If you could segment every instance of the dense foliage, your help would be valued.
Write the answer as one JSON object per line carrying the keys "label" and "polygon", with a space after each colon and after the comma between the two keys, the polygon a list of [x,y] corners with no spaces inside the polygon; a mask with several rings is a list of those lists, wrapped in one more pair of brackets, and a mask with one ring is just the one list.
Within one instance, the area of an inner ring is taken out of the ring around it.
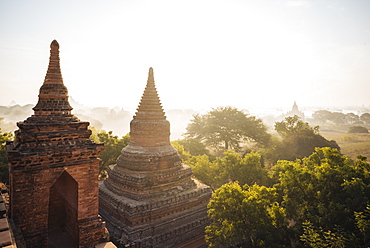
{"label": "dense foliage", "polygon": [[200,140],[196,139],[188,138],[184,138],[186,139],[177,140],[178,143],[183,146],[185,150],[189,152],[192,156],[205,155],[203,154],[210,156],[210,152],[209,151],[206,147]]}
{"label": "dense foliage", "polygon": [[207,146],[218,149],[227,150],[231,149],[237,151],[240,149],[240,144],[243,142],[251,141],[266,145],[270,140],[270,136],[267,132],[267,128],[260,119],[253,116],[248,116],[241,111],[233,107],[221,107],[213,109],[204,115],[195,114],[187,128],[186,137],[197,139],[202,142]]}
{"label": "dense foliage", "polygon": [[259,186],[255,184],[251,186],[245,185],[242,187],[237,182],[225,184],[213,194],[213,198],[208,205],[209,209],[208,214],[212,222],[206,229],[206,241],[210,247],[279,247],[278,243],[282,244],[287,243],[285,235],[281,235],[287,230],[286,212],[278,202],[278,195],[274,188],[268,188],[264,186]]}
{"label": "dense foliage", "polygon": [[196,156],[192,156],[186,163],[192,167],[194,175],[199,180],[215,189],[230,181],[238,181],[243,184],[247,184],[251,185],[255,183],[265,185],[269,185],[269,180],[267,170],[263,168],[261,161],[261,155],[255,152],[247,153],[244,157],[240,157],[238,153],[230,150],[224,152],[223,157],[218,157],[212,161],[210,159],[207,155]]}
{"label": "dense foliage", "polygon": [[[370,215],[370,167],[365,157],[359,156],[355,162],[340,154],[338,147],[335,142],[329,141],[320,135],[318,127],[311,127],[297,117],[289,117],[275,125],[275,129],[282,139],[271,142],[270,135],[262,128],[268,140],[265,152],[249,150],[242,156],[237,152],[244,141],[259,141],[250,137],[243,137],[245,129],[241,128],[244,124],[238,123],[235,118],[245,119],[246,115],[233,108],[219,108],[203,116],[195,116],[193,122],[189,125],[186,139],[172,142],[173,146],[177,149],[183,161],[191,166],[195,177],[215,190],[208,211],[211,223],[206,229],[206,239],[210,247],[349,247],[362,247],[369,245]],[[98,142],[104,142],[107,152],[102,154],[101,173],[102,177],[107,166],[114,163],[123,147],[127,144],[129,137],[119,139],[111,133],[102,132],[94,135]],[[234,151],[226,149],[221,157],[213,157],[208,149],[222,146],[235,149]],[[265,167],[264,162],[270,156],[276,158],[272,167]],[[225,139],[228,132],[234,135]]]}
{"label": "dense foliage", "polygon": [[[271,178],[275,183],[271,188],[255,185],[248,185],[240,186],[236,183],[222,185],[213,195],[213,199],[209,204],[209,216],[213,222],[207,229],[207,242],[212,247],[333,247],[368,247],[370,243],[369,233],[370,227],[370,165],[365,158],[360,156],[355,162],[343,155],[336,149],[325,147],[327,148],[317,148],[315,152],[302,160],[290,161],[279,161],[272,169]],[[232,245],[228,246],[227,242]]]}
{"label": "dense foliage", "polygon": [[6,142],[7,140],[11,140],[13,139],[13,135],[10,133],[2,133],[0,128],[0,182],[7,183],[8,183],[9,179],[9,170],[7,161],[6,150]]}
{"label": "dense foliage", "polygon": [[90,138],[97,143],[104,143],[104,150],[99,157],[101,160],[99,164],[99,179],[105,179],[107,175],[106,170],[109,166],[115,164],[117,159],[120,154],[122,149],[128,145],[130,138],[128,134],[120,138],[118,136],[114,135],[112,131],[107,132],[103,131],[99,132],[93,129],[93,132]]}
{"label": "dense foliage", "polygon": [[282,138],[282,141],[276,141],[274,146],[271,146],[269,151],[267,157],[272,164],[276,163],[280,159],[290,160],[301,159],[309,155],[314,152],[316,147],[330,147],[339,149],[339,147],[335,141],[329,141],[319,134],[319,126],[311,127],[307,122],[303,122],[297,115],[293,117],[286,117],[283,121],[275,123],[275,129]]}
{"label": "dense foliage", "polygon": [[292,117],[286,117],[283,121],[275,123],[275,129],[281,137],[285,138],[299,134],[303,132],[308,132],[311,134],[318,134],[319,132],[319,126],[315,126],[313,129],[307,122],[304,122],[296,115]]}
{"label": "dense foliage", "polygon": [[[208,207],[211,223],[206,229],[206,239],[209,247],[370,247],[370,165],[366,157],[360,156],[354,161],[341,154],[338,145],[333,141],[327,140],[319,134],[319,126],[313,127],[294,116],[275,123],[275,129],[279,136],[271,138],[261,120],[248,115],[232,107],[222,107],[211,110],[204,115],[195,115],[188,127],[185,139],[172,142],[173,146],[177,149],[183,161],[191,166],[195,177],[215,190]],[[111,132],[93,130],[91,139],[99,143],[104,143],[104,152],[100,155],[99,178],[104,180],[107,167],[115,163],[123,148],[129,144],[129,134],[120,138]],[[366,113],[359,116],[352,113],[346,114],[323,110],[315,112],[313,117],[322,123],[349,124],[355,127],[364,124],[370,124],[370,114]],[[6,160],[5,141],[12,139],[12,134],[0,132],[0,181],[8,182],[8,169]],[[251,142],[264,145],[256,146],[257,150],[247,150],[242,156],[238,153],[246,142]],[[211,149],[219,149],[223,151],[222,157],[212,156]],[[270,166],[266,166],[268,160]]]}

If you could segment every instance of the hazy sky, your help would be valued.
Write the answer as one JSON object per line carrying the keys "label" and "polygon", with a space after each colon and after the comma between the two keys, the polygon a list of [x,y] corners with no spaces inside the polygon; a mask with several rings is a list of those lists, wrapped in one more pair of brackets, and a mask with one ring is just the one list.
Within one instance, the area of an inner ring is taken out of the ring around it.
{"label": "hazy sky", "polygon": [[153,66],[157,89],[165,109],[184,108],[204,109],[228,105],[243,109],[262,107],[291,107],[295,99],[299,106],[370,106],[370,0],[314,0],[106,0],[102,1],[84,0],[65,0],[61,1],[47,0],[0,0],[0,105],[7,105],[13,100],[20,104],[36,104],[38,92],[47,70],[50,44],[54,38],[59,42],[62,74],[70,95],[79,103],[92,106],[117,106],[129,109],[136,109],[146,84],[148,68]]}

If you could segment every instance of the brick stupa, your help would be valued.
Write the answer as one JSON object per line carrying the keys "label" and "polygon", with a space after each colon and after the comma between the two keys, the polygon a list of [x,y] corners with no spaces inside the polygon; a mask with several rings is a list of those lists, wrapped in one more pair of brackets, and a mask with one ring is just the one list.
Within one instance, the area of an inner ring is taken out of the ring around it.
{"label": "brick stupa", "polygon": [[[20,229],[25,240],[27,247],[54,247],[54,242],[59,242],[58,247],[93,247],[107,238],[107,229],[98,214],[98,157],[103,150],[103,144],[95,144],[89,138],[91,132],[88,128],[89,123],[81,121],[70,113],[72,109],[68,101],[68,92],[63,83],[60,67],[59,56],[59,43],[55,40],[51,43],[50,62],[44,82],[40,89],[38,104],[33,108],[34,114],[22,122],[17,123],[19,129],[15,133],[15,141],[7,143],[7,151],[10,170],[10,217]],[[59,243],[66,241],[65,245]]]}
{"label": "brick stupa", "polygon": [[108,170],[108,179],[100,183],[99,188],[100,205],[99,210],[100,214],[107,223],[107,227],[111,235],[127,247],[200,247],[204,245],[204,229],[208,222],[207,211],[206,207],[210,199],[212,189],[192,178],[192,169],[181,161],[177,151],[170,143],[170,124],[166,117],[161,105],[154,82],[153,69],[150,67],[147,84],[137,111],[130,124],[130,144],[123,149],[115,165],[110,166]]}

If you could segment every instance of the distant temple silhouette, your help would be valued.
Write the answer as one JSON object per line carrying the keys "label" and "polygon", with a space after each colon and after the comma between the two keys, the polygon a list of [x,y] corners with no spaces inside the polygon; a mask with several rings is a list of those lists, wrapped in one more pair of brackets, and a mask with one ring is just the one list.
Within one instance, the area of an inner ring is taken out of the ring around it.
{"label": "distant temple silhouette", "polygon": [[296,105],[296,101],[294,101],[294,103],[292,107],[291,111],[287,112],[287,113],[282,115],[281,118],[282,119],[284,119],[286,117],[292,117],[296,115],[296,116],[300,117],[303,122],[305,120],[305,116],[303,112],[300,111],[297,104]]}
{"label": "distant temple silhouette", "polygon": [[170,124],[167,120],[158,96],[154,81],[153,69],[150,68],[146,87],[137,111],[130,124],[130,144],[123,149],[115,165],[110,166],[108,170],[109,178],[99,184],[100,206],[99,211],[104,220],[106,220],[108,231],[128,247],[200,247],[205,245],[204,236],[204,229],[208,222],[206,207],[211,197],[211,188],[192,178],[192,169],[182,162],[177,151],[170,143]]}

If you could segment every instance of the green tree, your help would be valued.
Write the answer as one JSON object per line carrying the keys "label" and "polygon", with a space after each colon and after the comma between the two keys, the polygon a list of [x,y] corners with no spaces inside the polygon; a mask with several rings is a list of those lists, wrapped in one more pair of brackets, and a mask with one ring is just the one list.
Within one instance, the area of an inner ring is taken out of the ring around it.
{"label": "green tree", "polygon": [[364,124],[362,123],[364,122],[360,121],[360,117],[357,115],[353,113],[347,113],[345,116],[346,123],[349,124],[355,124],[359,125]]}
{"label": "green tree", "polygon": [[370,124],[370,113],[364,113],[360,116],[360,120],[364,122],[366,124]]}
{"label": "green tree", "polygon": [[268,185],[268,171],[262,166],[261,159],[261,155],[253,151],[247,154],[242,158],[235,152],[229,150],[224,153],[224,157],[221,159],[216,159],[215,163],[224,170],[227,176],[229,181],[237,181],[242,185],[246,184],[251,185],[255,184],[264,185]]}
{"label": "green tree", "polygon": [[114,136],[112,131],[107,132],[105,131],[100,131],[102,132],[98,132],[91,134],[93,135],[89,138],[91,139],[95,142],[100,143],[104,143],[104,150],[99,157],[101,160],[99,164],[99,178],[101,179],[105,179],[107,175],[105,170],[109,167],[108,166],[116,163],[116,161],[120,154],[122,149],[128,145],[130,139],[129,134],[127,134],[121,138],[117,138],[119,137],[115,135]]}
{"label": "green tree", "polygon": [[349,113],[345,114],[340,112],[332,112],[325,110],[318,110],[313,113],[312,117],[317,120],[324,124],[328,121],[338,125],[347,124],[355,124],[359,125],[366,123],[366,119],[367,121],[370,115],[364,115],[362,119],[357,115],[353,113]]}
{"label": "green tree", "polygon": [[333,123],[338,125],[342,124],[346,124],[346,115],[344,113],[338,112],[332,112],[329,117],[329,121],[333,122]]}
{"label": "green tree", "polygon": [[329,141],[319,134],[319,126],[311,127],[307,122],[303,122],[297,115],[293,117],[286,117],[283,121],[275,123],[275,129],[282,138],[282,142],[277,142],[275,146],[271,148],[270,155],[268,156],[272,161],[270,162],[274,163],[280,159],[290,160],[301,159],[304,157],[308,156],[314,152],[316,147],[330,147],[340,149],[339,145],[334,141]]}
{"label": "green tree", "polygon": [[2,133],[1,128],[0,129],[0,182],[6,183],[6,185],[9,181],[9,170],[6,152],[6,142],[7,140],[11,140],[14,138],[13,137],[12,133],[6,133],[8,132]]}
{"label": "green tree", "polygon": [[214,109],[203,115],[194,115],[190,123],[187,127],[186,137],[196,139],[202,141],[207,146],[218,148],[223,148],[224,150],[233,149],[238,152],[241,142],[253,141],[262,144],[266,144],[270,141],[270,136],[267,132],[267,129],[260,119],[253,116],[248,116],[241,111],[233,107],[220,107]]}
{"label": "green tree", "polygon": [[363,236],[363,239],[364,247],[370,247],[370,204],[368,204],[365,210],[361,212],[355,212],[355,215],[356,225],[360,231]]}
{"label": "green tree", "polygon": [[315,111],[312,115],[313,118],[319,121],[323,124],[324,124],[329,120],[332,113],[332,112],[325,110],[317,110],[319,111]]}
{"label": "green tree", "polygon": [[185,150],[184,146],[177,141],[172,141],[171,143],[173,147],[177,150],[179,155],[182,160],[183,161],[187,161],[191,156],[191,154],[187,151]]}
{"label": "green tree", "polygon": [[223,183],[219,183],[226,177],[224,176],[222,171],[219,171],[219,168],[211,161],[210,160],[209,156],[205,155],[199,155],[197,156],[193,156],[187,161],[185,162],[191,167],[193,171],[193,175],[199,180],[205,184],[210,186],[213,190],[214,189],[218,187]]}
{"label": "green tree", "polygon": [[315,126],[313,129],[307,122],[304,122],[296,115],[292,117],[286,117],[283,121],[275,123],[275,129],[282,138],[284,138],[288,136],[299,134],[305,131],[307,131],[313,134],[317,134],[319,131],[319,126]]}
{"label": "green tree", "polygon": [[325,247],[338,248],[345,248],[346,246],[347,239],[346,238],[341,231],[335,232],[330,231],[325,231],[321,228],[318,228],[314,227],[309,221],[304,223],[303,224],[303,234],[301,235],[301,239],[304,243],[306,246],[314,248],[321,248]]}
{"label": "green tree", "polygon": [[186,139],[181,139],[177,140],[178,143],[183,146],[185,151],[189,152],[192,156],[204,155],[205,154],[209,156],[210,156],[209,152],[206,148],[206,147],[202,142],[197,139],[189,138],[184,138]]}
{"label": "green tree", "polygon": [[217,157],[215,160],[211,161],[207,155],[197,156],[193,156],[187,163],[192,167],[194,175],[199,180],[215,189],[230,181],[238,181],[242,184],[246,184],[250,185],[255,184],[268,185],[270,181],[268,175],[268,171],[262,167],[261,159],[261,155],[255,152],[247,153],[244,157],[240,157],[238,153],[228,150],[223,155],[223,157]]}
{"label": "green tree", "polygon": [[351,126],[349,129],[348,133],[367,133],[369,132],[367,128],[362,126]]}
{"label": "green tree", "polygon": [[[337,149],[325,147],[326,148],[317,148],[315,153],[302,160],[290,161],[279,161],[277,165],[273,167],[273,176],[276,181],[275,187],[282,200],[281,204],[286,208],[287,218],[295,222],[295,224],[293,228],[297,234],[306,236],[301,236],[304,241],[310,243],[311,247],[319,247],[312,245],[315,234],[318,239],[322,239],[317,242],[334,242],[338,244],[346,243],[346,247],[364,247],[363,240],[355,224],[355,213],[365,209],[370,199],[370,168],[369,164],[363,157],[353,162],[348,157],[341,155]],[[312,224],[312,228],[303,225],[308,222]],[[313,235],[309,237],[309,232]]]}
{"label": "green tree", "polygon": [[[255,184],[242,186],[235,182],[225,184],[215,191],[208,206],[211,223],[206,229],[206,240],[210,247],[369,247],[370,237],[370,165],[362,155],[354,161],[343,155],[336,149],[326,147],[317,148],[315,152],[302,160],[290,161],[280,161],[271,169],[271,177],[275,183],[273,187],[259,186]],[[227,160],[222,162],[228,167],[238,163],[238,158],[229,153]]]}
{"label": "green tree", "polygon": [[206,241],[210,247],[283,247],[287,242],[285,233],[287,225],[285,214],[285,210],[281,207],[277,201],[277,194],[275,189],[256,185],[241,187],[237,182],[232,182],[224,185],[213,193],[212,198],[208,205],[208,215],[211,220],[211,224],[206,227]]}

